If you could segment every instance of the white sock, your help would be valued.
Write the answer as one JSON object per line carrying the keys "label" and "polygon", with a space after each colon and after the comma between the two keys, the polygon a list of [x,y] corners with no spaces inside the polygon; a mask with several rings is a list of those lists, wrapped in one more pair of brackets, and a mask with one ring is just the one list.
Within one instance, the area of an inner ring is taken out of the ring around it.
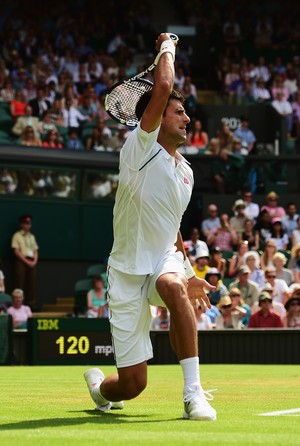
{"label": "white sock", "polygon": [[191,387],[197,389],[198,387],[201,389],[200,379],[199,364],[199,358],[197,357],[190,357],[192,358],[187,358],[183,360],[179,361],[182,368],[183,373],[184,377],[184,390]]}

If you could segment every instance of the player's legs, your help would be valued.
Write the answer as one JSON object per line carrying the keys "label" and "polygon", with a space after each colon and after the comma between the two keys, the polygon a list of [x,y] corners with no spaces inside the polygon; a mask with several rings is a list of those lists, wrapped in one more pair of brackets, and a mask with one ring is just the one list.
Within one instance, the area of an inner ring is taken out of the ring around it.
{"label": "player's legs", "polygon": [[167,273],[160,276],[156,283],[157,290],[162,299],[170,312],[171,325],[170,328],[170,338],[172,347],[176,353],[179,360],[192,357],[198,357],[198,346],[196,322],[195,317],[195,313],[188,297],[187,290],[187,279],[182,274],[174,273]]}
{"label": "player's legs", "polygon": [[176,353],[183,371],[184,381],[183,395],[184,405],[184,410],[183,417],[192,420],[216,420],[216,412],[207,401],[200,382],[198,347],[198,336],[195,315],[193,308],[189,300],[187,290],[187,280],[184,273],[183,258],[177,253],[171,253],[166,255],[150,283],[149,290],[149,299],[151,303],[159,304],[159,298],[163,301],[170,311],[170,339],[172,347]]}
{"label": "player's legs", "polygon": [[111,375],[104,380],[100,387],[100,391],[104,398],[110,401],[130,400],[136,397],[146,388],[147,382],[147,362],[145,361],[139,364],[135,365],[129,367],[119,368],[117,374]]}
{"label": "player's legs", "polygon": [[110,319],[115,356],[118,373],[107,377],[98,382],[97,391],[101,396],[101,405],[105,405],[105,402],[125,400],[132,399],[141,393],[145,388],[147,384],[147,360],[153,356],[149,332],[151,317],[149,303],[147,297],[147,287],[146,282],[147,276],[132,276],[113,269],[109,267],[108,278],[108,292]]}

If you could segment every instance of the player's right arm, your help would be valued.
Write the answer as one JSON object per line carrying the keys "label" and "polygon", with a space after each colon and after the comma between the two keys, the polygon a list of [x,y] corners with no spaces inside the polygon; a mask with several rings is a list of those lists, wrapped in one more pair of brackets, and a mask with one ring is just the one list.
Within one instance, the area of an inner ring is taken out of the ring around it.
{"label": "player's right arm", "polygon": [[[169,52],[164,52],[160,57],[154,72],[154,86],[153,86],[151,98],[143,114],[141,121],[141,128],[148,133],[154,131],[160,124],[162,116],[173,88],[175,75],[173,55]],[[174,43],[166,32],[159,35],[156,41],[156,50],[160,51],[162,43],[165,41],[169,41],[173,46]]]}

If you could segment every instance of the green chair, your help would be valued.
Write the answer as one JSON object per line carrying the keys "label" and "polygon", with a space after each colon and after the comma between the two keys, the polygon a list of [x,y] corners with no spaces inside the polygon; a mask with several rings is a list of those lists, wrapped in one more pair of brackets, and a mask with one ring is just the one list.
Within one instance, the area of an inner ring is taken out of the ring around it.
{"label": "green chair", "polygon": [[7,306],[11,306],[12,304],[12,298],[9,294],[5,293],[0,293],[0,304],[5,304]]}
{"label": "green chair", "polygon": [[88,278],[91,278],[98,275],[98,276],[103,274],[101,273],[106,273],[107,266],[105,265],[107,264],[95,264],[88,267],[87,272],[86,274]]}
{"label": "green chair", "polygon": [[75,283],[74,289],[74,293],[75,303],[74,312],[77,316],[81,315],[85,315],[87,307],[87,294],[90,289],[93,288],[93,280],[90,278],[87,278],[79,280]]}

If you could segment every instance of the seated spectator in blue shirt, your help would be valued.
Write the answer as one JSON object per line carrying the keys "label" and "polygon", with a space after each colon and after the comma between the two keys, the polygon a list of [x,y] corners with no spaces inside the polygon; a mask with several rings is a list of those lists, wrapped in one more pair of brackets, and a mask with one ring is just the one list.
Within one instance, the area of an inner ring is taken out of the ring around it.
{"label": "seated spectator in blue shirt", "polygon": [[240,127],[235,130],[234,135],[237,138],[239,138],[242,144],[242,147],[247,148],[248,154],[252,151],[254,147],[254,143],[256,142],[256,138],[253,132],[249,128],[249,118],[244,115],[240,117],[241,123]]}
{"label": "seated spectator in blue shirt", "polygon": [[75,150],[84,150],[84,147],[82,142],[80,139],[77,131],[76,128],[71,128],[69,131],[68,141],[67,142],[66,146],[68,149]]}

